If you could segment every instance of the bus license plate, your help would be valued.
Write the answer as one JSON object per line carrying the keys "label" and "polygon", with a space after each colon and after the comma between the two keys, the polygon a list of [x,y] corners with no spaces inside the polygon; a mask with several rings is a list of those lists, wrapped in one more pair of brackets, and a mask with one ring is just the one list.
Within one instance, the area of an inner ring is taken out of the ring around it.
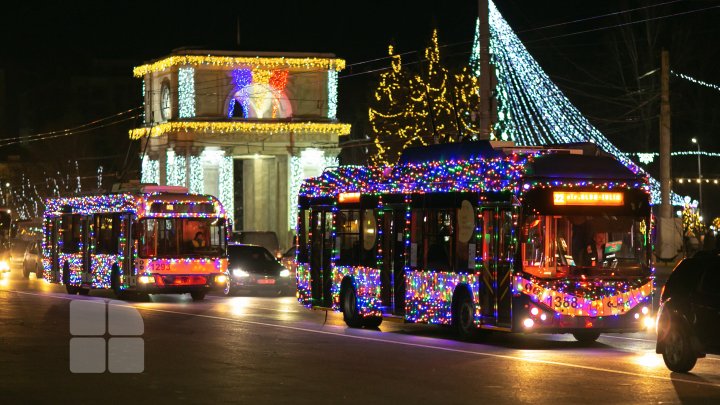
{"label": "bus license plate", "polygon": [[256,282],[258,282],[258,284],[275,284],[275,280],[273,279],[260,279]]}

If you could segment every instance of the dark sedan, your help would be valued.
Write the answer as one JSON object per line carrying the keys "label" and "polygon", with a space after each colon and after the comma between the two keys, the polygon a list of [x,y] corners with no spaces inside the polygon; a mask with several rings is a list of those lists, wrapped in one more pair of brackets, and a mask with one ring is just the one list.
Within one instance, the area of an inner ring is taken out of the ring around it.
{"label": "dark sedan", "polygon": [[224,291],[225,295],[234,295],[243,290],[248,291],[266,291],[281,294],[289,294],[294,291],[295,281],[291,276],[291,272],[280,264],[276,258],[264,247],[255,245],[233,244],[228,246],[228,263],[229,281]]}
{"label": "dark sedan", "polygon": [[670,370],[678,372],[688,372],[694,367],[698,358],[705,357],[706,353],[720,354],[720,255],[718,251],[699,252],[691,258],[686,258],[676,266],[662,290],[658,315],[657,328],[658,337],[656,351],[662,354],[666,365]]}

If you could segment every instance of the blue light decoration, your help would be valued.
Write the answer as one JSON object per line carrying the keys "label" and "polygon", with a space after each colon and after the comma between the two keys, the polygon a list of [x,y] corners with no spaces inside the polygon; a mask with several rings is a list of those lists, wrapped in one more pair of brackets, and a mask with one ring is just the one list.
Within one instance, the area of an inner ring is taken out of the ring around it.
{"label": "blue light decoration", "polygon": [[195,107],[195,82],[194,77],[195,69],[192,67],[180,67],[178,70],[178,102],[179,118],[192,118],[196,116]]}
{"label": "blue light decoration", "polygon": [[334,266],[332,270],[332,278],[331,293],[333,309],[340,311],[340,295],[342,282],[345,277],[350,277],[353,281],[355,286],[357,297],[357,307],[361,316],[382,316],[381,306],[382,306],[381,295],[381,286],[380,269],[358,266]]}
{"label": "blue light decoration", "polygon": [[[499,134],[500,139],[513,141],[520,145],[543,145],[557,143],[591,142],[612,155],[635,173],[645,174],[644,170],[638,166],[615,146],[598,130],[590,123],[551,80],[527,50],[496,8],[494,3],[489,1],[490,43],[491,60],[495,67],[498,83],[496,91],[498,104],[498,124],[494,129],[495,134]],[[649,176],[653,204],[660,203],[660,183]],[[676,193],[671,193],[671,204],[682,205],[682,199]],[[470,66],[477,66],[478,53],[472,53]],[[473,48],[480,45],[474,43]]]}

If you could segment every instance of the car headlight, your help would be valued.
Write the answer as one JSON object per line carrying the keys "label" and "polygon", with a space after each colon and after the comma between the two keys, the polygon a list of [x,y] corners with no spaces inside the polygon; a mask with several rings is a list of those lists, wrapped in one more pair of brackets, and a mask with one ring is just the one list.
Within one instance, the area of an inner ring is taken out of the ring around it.
{"label": "car headlight", "polygon": [[232,272],[233,276],[238,277],[248,277],[249,275],[249,273],[239,268],[235,268],[237,269],[233,269]]}
{"label": "car headlight", "polygon": [[8,260],[0,260],[0,271],[5,271],[9,270],[9,265],[7,261]]}
{"label": "car headlight", "polygon": [[227,276],[223,274],[216,276],[216,283],[221,284],[223,284],[227,282]]}
{"label": "car headlight", "polygon": [[280,277],[289,277],[290,275],[290,271],[287,269],[283,269],[280,273]]}

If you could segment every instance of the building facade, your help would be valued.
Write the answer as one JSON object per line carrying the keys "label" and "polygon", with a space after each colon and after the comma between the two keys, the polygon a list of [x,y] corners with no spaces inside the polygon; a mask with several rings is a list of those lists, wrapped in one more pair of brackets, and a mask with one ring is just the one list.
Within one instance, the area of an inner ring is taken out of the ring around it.
{"label": "building facade", "polygon": [[346,63],[330,54],[277,54],[206,51],[182,51],[134,68],[134,76],[141,79],[144,101],[143,126],[130,131],[130,138],[141,141],[141,182],[185,186],[192,192],[216,195],[234,217],[234,230],[275,231],[283,248],[291,244],[296,220],[297,194],[302,179],[319,175],[325,167],[336,165],[339,152],[338,137],[350,133],[350,124],[337,123],[337,78]]}

